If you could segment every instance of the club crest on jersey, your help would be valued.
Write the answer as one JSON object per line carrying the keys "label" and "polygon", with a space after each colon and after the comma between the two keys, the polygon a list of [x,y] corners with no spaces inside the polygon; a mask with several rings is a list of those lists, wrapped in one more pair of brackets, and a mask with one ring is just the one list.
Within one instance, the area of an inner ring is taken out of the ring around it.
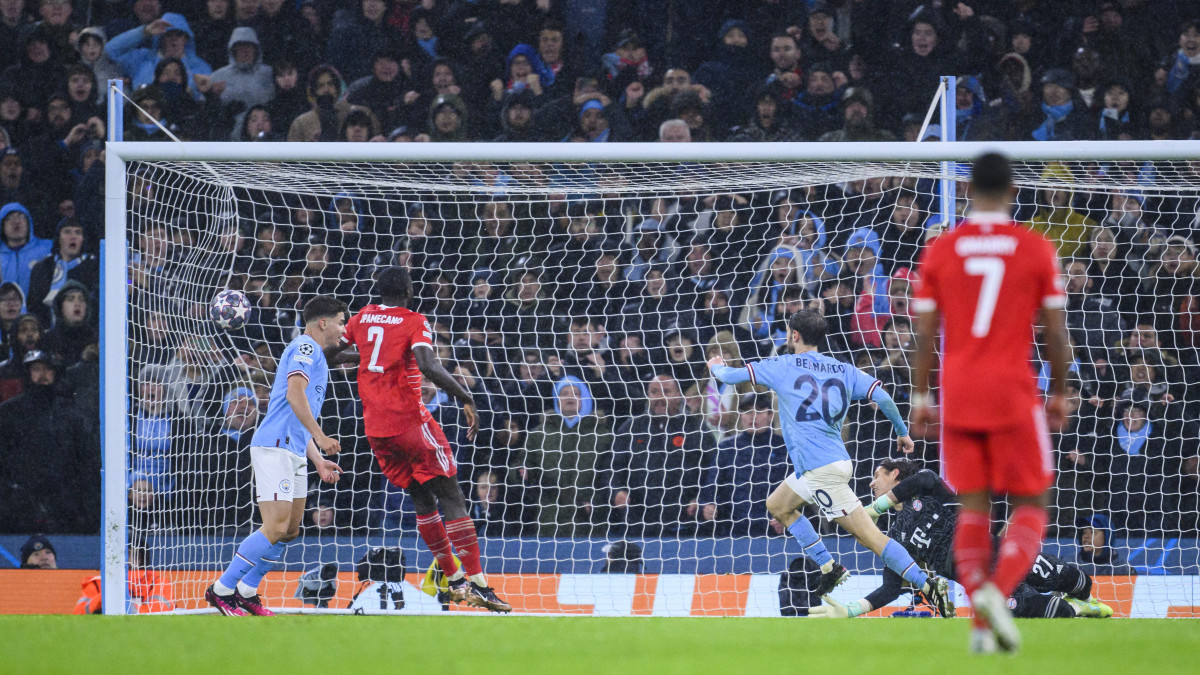
{"label": "club crest on jersey", "polygon": [[290,479],[285,478],[279,482],[279,488],[281,493],[290,493],[292,489],[292,483]]}
{"label": "club crest on jersey", "polygon": [[310,343],[301,343],[298,348],[298,353],[305,356],[311,356],[314,352],[314,346]]}
{"label": "club crest on jersey", "polygon": [[1007,599],[1007,605],[1010,610],[1015,610],[1017,605],[1016,599],[1011,597]]}
{"label": "club crest on jersey", "polygon": [[916,511],[920,511],[923,507],[923,503],[918,499],[914,499],[912,503],[913,509]]}

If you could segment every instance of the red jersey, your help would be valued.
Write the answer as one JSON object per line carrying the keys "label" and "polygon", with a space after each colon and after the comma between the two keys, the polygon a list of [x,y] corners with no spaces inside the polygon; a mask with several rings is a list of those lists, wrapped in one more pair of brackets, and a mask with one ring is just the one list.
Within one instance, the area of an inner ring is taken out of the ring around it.
{"label": "red jersey", "polygon": [[1030,361],[1037,313],[1041,307],[1064,307],[1066,303],[1055,248],[1044,237],[1012,222],[1009,216],[997,213],[974,213],[952,231],[935,239],[924,252],[913,307],[917,312],[941,310],[944,354],[941,377],[943,421],[947,426],[982,430],[1004,428],[1022,421],[1039,401]]}
{"label": "red jersey", "polygon": [[429,421],[433,418],[421,400],[421,375],[412,351],[419,345],[432,349],[432,330],[424,316],[405,308],[371,304],[365,307],[347,322],[343,342],[358,347],[360,355],[358,375],[359,394],[363,402],[365,433],[372,437],[388,437],[400,435],[406,430]]}

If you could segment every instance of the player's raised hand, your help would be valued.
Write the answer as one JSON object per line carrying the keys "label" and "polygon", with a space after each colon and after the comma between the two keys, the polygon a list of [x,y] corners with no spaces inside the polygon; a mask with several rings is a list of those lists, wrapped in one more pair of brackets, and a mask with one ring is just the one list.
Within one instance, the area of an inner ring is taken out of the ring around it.
{"label": "player's raised hand", "polygon": [[905,454],[911,454],[916,446],[910,436],[904,435],[906,436],[900,436],[897,440],[898,449]]}
{"label": "player's raised hand", "polygon": [[473,440],[478,432],[478,418],[475,406],[474,404],[465,404],[463,408],[464,413],[468,425],[467,436],[468,440]]}
{"label": "player's raised hand", "polygon": [[1052,394],[1047,400],[1045,405],[1046,419],[1047,425],[1050,431],[1056,432],[1061,430],[1065,425],[1067,413],[1067,404],[1065,396],[1061,394]]}
{"label": "player's raised hand", "polygon": [[849,618],[849,611],[843,604],[829,596],[823,598],[825,604],[815,607],[810,608],[808,616],[814,618]]}
{"label": "player's raised hand", "polygon": [[320,438],[314,437],[314,441],[318,448],[324,455],[331,456],[336,455],[340,450],[340,442],[333,438],[324,435]]}
{"label": "player's raised hand", "polygon": [[316,465],[317,472],[321,480],[326,483],[336,483],[340,478],[342,471],[338,465],[334,462],[329,460],[321,459]]}
{"label": "player's raised hand", "polygon": [[721,366],[726,365],[721,355],[718,355],[711,358],[707,361],[707,366],[710,371],[717,366]]}

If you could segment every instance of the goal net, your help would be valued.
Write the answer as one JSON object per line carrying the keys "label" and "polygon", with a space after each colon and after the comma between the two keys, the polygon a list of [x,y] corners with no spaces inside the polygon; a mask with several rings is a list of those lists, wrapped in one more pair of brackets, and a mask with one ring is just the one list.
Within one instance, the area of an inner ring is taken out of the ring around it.
{"label": "goal net", "polygon": [[[372,301],[373,276],[388,265],[406,265],[416,281],[413,308],[429,318],[441,363],[475,395],[481,432],[469,442],[460,404],[427,384],[421,396],[454,448],[459,481],[480,534],[484,568],[494,588],[520,612],[619,615],[777,615],[819,603],[796,542],[766,513],[765,498],[792,470],[764,389],[715,383],[704,362],[717,353],[736,366],[786,350],[785,318],[800,308],[821,308],[828,328],[826,351],[879,379],[907,417],[913,346],[911,299],[921,250],[970,207],[964,190],[970,163],[947,164],[931,145],[889,145],[889,161],[757,161],[766,146],[731,146],[721,157],[645,145],[621,155],[567,146],[504,162],[519,150],[458,145],[456,161],[414,161],[414,147],[371,146],[359,161],[328,161],[258,144],[248,151],[217,144],[198,162],[196,145],[112,144],[108,211],[106,589],[117,593],[128,568],[131,611],[204,610],[203,591],[228,563],[238,542],[259,525],[247,447],[264,410],[281,350],[300,332],[299,307],[318,293],[335,295],[356,311]],[[1045,551],[1092,574],[1095,594],[1125,616],[1191,616],[1197,570],[1200,304],[1193,233],[1200,218],[1200,163],[1121,155],[1104,158],[1037,143],[1041,155],[1017,162],[1016,217],[1055,240],[1063,262],[1073,354],[1069,427],[1053,438],[1058,472]],[[301,532],[260,590],[271,608],[394,609],[435,614],[444,607],[419,589],[431,556],[418,538],[411,499],[384,479],[365,439],[353,367],[333,368],[319,423],[341,443],[342,480],[323,485],[311,470]],[[897,455],[893,427],[872,404],[822,401],[834,420],[847,406],[841,433],[855,465],[853,487],[865,503],[878,462]],[[834,555],[856,575],[834,595],[844,601],[863,597],[881,581],[882,561],[810,513]],[[355,564],[374,546],[399,547],[406,580],[384,588],[359,581]],[[224,332],[208,319],[208,302],[224,288],[244,291],[254,308],[245,328]],[[915,461],[938,470],[937,429],[917,441]],[[792,146],[792,157],[838,157],[830,147]],[[1036,352],[1029,365],[1044,390],[1049,370]],[[938,184],[945,179],[958,198],[943,206]],[[692,161],[646,161],[669,153]]]}

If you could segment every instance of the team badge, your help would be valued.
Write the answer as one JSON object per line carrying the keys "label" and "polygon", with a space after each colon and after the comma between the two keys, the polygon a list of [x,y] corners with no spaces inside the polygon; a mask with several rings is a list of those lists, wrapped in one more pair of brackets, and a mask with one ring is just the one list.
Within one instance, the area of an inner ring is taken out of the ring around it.
{"label": "team badge", "polygon": [[1017,605],[1016,599],[1011,597],[1007,599],[1007,605],[1010,610],[1015,610]]}
{"label": "team badge", "polygon": [[286,478],[280,481],[279,486],[280,492],[285,493],[290,493],[292,489],[292,484],[290,479]]}
{"label": "team badge", "polygon": [[913,508],[916,512],[922,510],[923,506],[922,502],[918,499],[914,499],[912,503]]}
{"label": "team badge", "polygon": [[308,356],[314,354],[314,346],[310,343],[302,343],[298,348],[298,353],[302,355]]}

